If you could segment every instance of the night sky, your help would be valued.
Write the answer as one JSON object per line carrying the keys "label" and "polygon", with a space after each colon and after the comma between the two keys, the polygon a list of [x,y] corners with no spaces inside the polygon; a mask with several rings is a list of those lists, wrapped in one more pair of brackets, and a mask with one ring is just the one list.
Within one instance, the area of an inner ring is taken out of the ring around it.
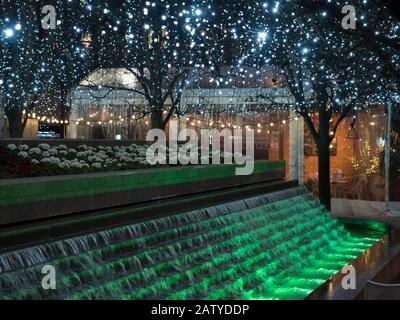
{"label": "night sky", "polygon": [[[400,19],[400,0],[376,0],[376,1],[380,2],[388,7],[392,13]],[[117,8],[118,7],[121,5],[122,1],[123,0],[113,0],[112,5]]]}
{"label": "night sky", "polygon": [[382,2],[387,4],[387,6],[393,14],[399,18],[400,18],[400,5],[399,0],[382,0]]}

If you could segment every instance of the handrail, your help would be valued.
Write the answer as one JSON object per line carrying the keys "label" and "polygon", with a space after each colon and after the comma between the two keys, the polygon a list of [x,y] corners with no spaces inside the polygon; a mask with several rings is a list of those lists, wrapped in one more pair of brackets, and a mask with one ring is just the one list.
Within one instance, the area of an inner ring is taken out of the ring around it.
{"label": "handrail", "polygon": [[388,284],[380,283],[369,280],[367,283],[367,285],[370,284],[380,287],[396,288],[400,288],[400,284]]}

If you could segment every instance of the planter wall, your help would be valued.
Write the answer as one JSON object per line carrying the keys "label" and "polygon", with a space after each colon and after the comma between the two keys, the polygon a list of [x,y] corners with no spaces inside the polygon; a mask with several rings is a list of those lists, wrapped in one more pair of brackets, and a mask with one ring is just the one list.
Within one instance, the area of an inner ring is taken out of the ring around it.
{"label": "planter wall", "polygon": [[242,185],[272,181],[285,178],[285,161],[256,161],[253,175],[245,176],[235,176],[236,165],[215,165],[166,168],[103,173],[48,177],[12,179],[0,181],[0,226],[5,225],[96,210],[140,203],[154,200],[234,187]]}

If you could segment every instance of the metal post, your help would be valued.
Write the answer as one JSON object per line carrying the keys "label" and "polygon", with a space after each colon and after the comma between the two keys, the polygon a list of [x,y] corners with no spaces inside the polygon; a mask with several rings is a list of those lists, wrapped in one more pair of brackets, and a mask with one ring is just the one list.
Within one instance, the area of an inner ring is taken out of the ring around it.
{"label": "metal post", "polygon": [[289,155],[289,179],[294,180],[298,180],[300,185],[304,185],[304,123],[302,117],[298,118],[294,110],[290,110],[290,114],[289,116],[290,120],[289,124],[290,132]]}
{"label": "metal post", "polygon": [[390,101],[387,105],[387,123],[386,127],[385,150],[385,207],[384,216],[391,216],[392,214],[391,210],[390,209],[390,160],[391,138],[391,129],[392,119],[391,121],[392,105]]}
{"label": "metal post", "polygon": [[297,120],[294,120],[297,122],[298,134],[298,143],[297,141],[298,147],[298,163],[299,161],[298,168],[298,177],[299,183],[300,185],[304,185],[304,121],[303,117],[296,117]]}

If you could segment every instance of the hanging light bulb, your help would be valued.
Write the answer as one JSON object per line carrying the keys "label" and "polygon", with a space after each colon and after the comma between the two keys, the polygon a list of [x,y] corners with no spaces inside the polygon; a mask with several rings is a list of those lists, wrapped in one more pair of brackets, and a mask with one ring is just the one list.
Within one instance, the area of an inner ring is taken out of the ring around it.
{"label": "hanging light bulb", "polygon": [[87,33],[86,33],[82,35],[81,41],[82,45],[86,48],[89,48],[92,41],[92,37],[91,34]]}

